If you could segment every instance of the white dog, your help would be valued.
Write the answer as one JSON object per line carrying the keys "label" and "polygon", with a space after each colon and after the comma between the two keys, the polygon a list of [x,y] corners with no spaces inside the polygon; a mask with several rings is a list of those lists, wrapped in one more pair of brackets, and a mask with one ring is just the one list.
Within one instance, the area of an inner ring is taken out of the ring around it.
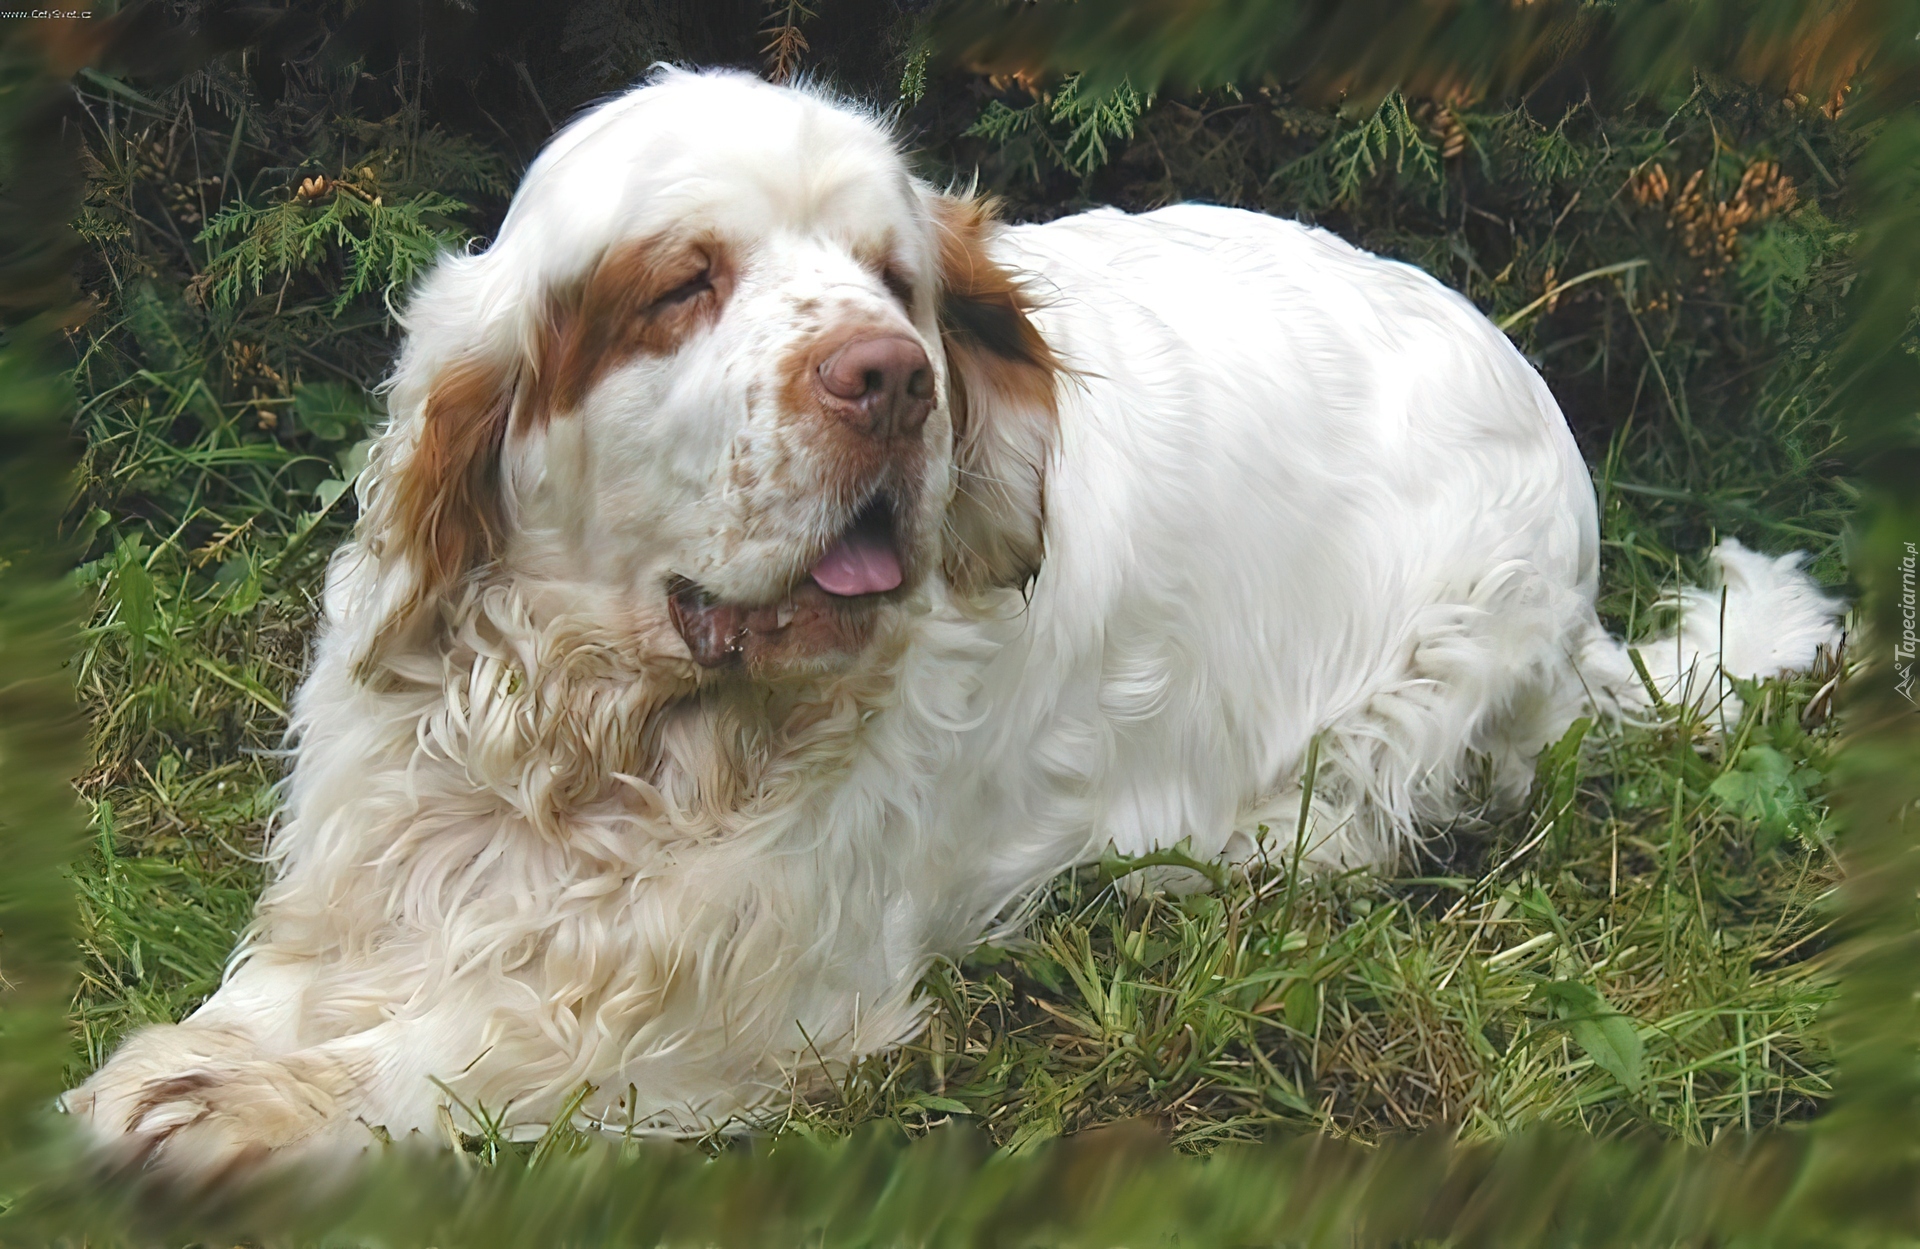
{"label": "white dog", "polygon": [[[843,1064],[908,1039],[923,1016],[914,986],[932,958],[960,953],[1040,882],[1090,856],[1186,844],[1195,856],[1247,856],[1264,823],[1293,834],[1308,743],[1322,740],[1305,857],[1318,867],[1384,863],[1430,826],[1524,796],[1536,752],[1586,709],[1634,712],[1648,692],[1594,613],[1598,535],[1590,478],[1550,393],[1512,344],[1465,300],[1422,273],[1285,220],[1201,205],[1000,228],[984,204],[915,181],[883,123],[848,105],[736,75],[668,72],[567,127],[532,167],[493,246],[443,261],[412,299],[385,430],[361,486],[362,521],[331,567],[321,637],[294,715],[295,762],[256,920],[221,989],[185,1022],[137,1033],[65,1104],[121,1150],[197,1169],[440,1130],[479,1110],[535,1132],[582,1090],[579,1123],[681,1132],[752,1120],[802,1069]],[[1796,567],[1726,544],[1723,595],[1700,595],[1678,635],[1644,652],[1664,696],[1726,701],[1725,672],[1764,675],[1809,664],[1838,612]]]}

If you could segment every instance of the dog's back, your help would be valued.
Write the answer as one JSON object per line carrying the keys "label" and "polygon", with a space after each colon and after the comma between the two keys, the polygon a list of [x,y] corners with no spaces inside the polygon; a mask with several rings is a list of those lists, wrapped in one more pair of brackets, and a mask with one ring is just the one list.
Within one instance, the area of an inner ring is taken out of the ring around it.
{"label": "dog's back", "polygon": [[[1544,385],[1509,342],[1464,300],[1419,271],[1360,252],[1317,229],[1231,209],[1183,206],[1135,217],[1106,210],[1006,232],[1002,255],[1033,278],[1037,322],[1074,372],[1063,393],[1059,450],[1047,473],[1046,557],[1020,632],[986,676],[992,707],[953,773],[973,799],[953,809],[986,839],[1050,832],[1063,860],[1111,846],[1134,853],[1186,840],[1194,855],[1246,854],[1262,823],[1294,836],[1300,766],[1313,735],[1324,732],[1308,860],[1333,866],[1378,863],[1406,847],[1418,823],[1441,822],[1524,787],[1533,752],[1577,715],[1583,691],[1568,659],[1592,630],[1597,541],[1592,488],[1572,438]],[[1493,755],[1504,795],[1475,784]],[[978,801],[979,776],[1002,777],[992,806]],[[1032,860],[1026,844],[1009,848],[1014,864]]]}

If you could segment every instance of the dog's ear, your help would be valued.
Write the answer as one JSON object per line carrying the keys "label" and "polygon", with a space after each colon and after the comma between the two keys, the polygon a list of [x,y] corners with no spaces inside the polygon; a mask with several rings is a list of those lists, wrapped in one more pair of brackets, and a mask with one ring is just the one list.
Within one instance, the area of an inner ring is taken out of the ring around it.
{"label": "dog's ear", "polygon": [[987,247],[995,222],[994,204],[983,198],[934,195],[929,198],[938,233],[940,277],[939,320],[947,359],[957,487],[946,520],[944,570],[950,583],[964,594],[993,586],[1021,587],[1038,572],[1042,558],[1046,462],[1056,443],[1057,393],[1062,364],[1030,318],[1032,303],[1015,274],[992,258]]}
{"label": "dog's ear", "polygon": [[509,369],[474,358],[441,365],[433,374],[425,395],[380,438],[369,466],[370,482],[358,537],[380,566],[375,588],[381,620],[358,664],[363,679],[394,645],[438,626],[440,604],[474,571],[498,556],[505,536],[505,509],[500,480],[500,453],[512,411],[515,381]]}

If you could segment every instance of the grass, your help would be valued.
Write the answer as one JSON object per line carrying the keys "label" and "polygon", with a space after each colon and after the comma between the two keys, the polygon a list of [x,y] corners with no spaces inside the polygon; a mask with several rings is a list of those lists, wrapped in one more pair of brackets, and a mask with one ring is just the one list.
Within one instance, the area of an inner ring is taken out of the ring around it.
{"label": "grass", "polygon": [[[800,1096],[770,1130],[835,1136],[879,1119],[913,1132],[963,1118],[1009,1149],[1116,1120],[1149,1119],[1191,1150],[1298,1129],[1371,1139],[1430,1128],[1487,1139],[1539,1121],[1700,1141],[1815,1116],[1830,1093],[1828,904],[1839,877],[1822,795],[1844,727],[1821,672],[1748,691],[1746,719],[1720,738],[1674,715],[1652,726],[1591,726],[1546,755],[1529,811],[1493,826],[1436,831],[1425,855],[1399,872],[1302,879],[1287,870],[1292,829],[1269,829],[1266,860],[1190,896],[1145,895],[1116,883],[1134,864],[1106,863],[1055,881],[1022,931],[929,976],[930,1023],[918,1043]],[[324,557],[351,523],[348,482],[377,407],[368,396],[393,345],[370,256],[418,261],[419,240],[447,232],[493,183],[485,151],[419,123],[418,78],[394,118],[292,156],[315,128],[256,113],[211,74],[150,108],[115,94],[90,98],[96,164],[81,229],[94,251],[95,320],[75,337],[88,453],[75,518],[92,547],[79,575],[99,596],[73,662],[96,759],[80,782],[94,836],[78,866],[83,972],[72,1010],[76,1080],[132,1028],[181,1017],[213,988],[259,888],[286,705],[301,674]],[[1357,120],[1277,104],[1256,134],[1251,106],[1056,101],[1017,124],[973,101],[952,143],[1004,142],[1014,199],[1039,214],[1098,196],[1138,204],[1189,193],[1321,217],[1361,241],[1421,260],[1501,316],[1528,312],[1515,330],[1572,409],[1602,492],[1605,615],[1623,632],[1645,632],[1656,600],[1722,532],[1768,549],[1809,548],[1824,580],[1844,580],[1839,538],[1851,503],[1828,466],[1835,442],[1822,363],[1824,293],[1844,276],[1808,249],[1836,232],[1812,198],[1790,237],[1756,222],[1744,256],[1786,251],[1760,287],[1675,251],[1659,222],[1608,206],[1648,160],[1753,168],[1730,144],[1819,131],[1816,123],[1706,98],[1657,146],[1646,119],[1537,122],[1447,111],[1512,211],[1501,238],[1451,225],[1471,172],[1422,148],[1434,120],[1400,100]],[[356,212],[354,242],[249,251],[245,222],[272,221],[283,242],[330,211],[294,190],[322,172],[360,201],[418,205],[383,242],[384,217]],[[1554,279],[1631,255],[1654,256],[1654,275],[1590,282],[1530,313]],[[532,1147],[468,1137],[482,1158],[543,1154],[574,1143],[564,1131]],[[1765,302],[1784,281],[1804,307],[1795,321]],[[1563,205],[1570,178],[1602,192]],[[959,134],[983,115],[1005,133]],[[1710,159],[1685,146],[1712,129]]]}

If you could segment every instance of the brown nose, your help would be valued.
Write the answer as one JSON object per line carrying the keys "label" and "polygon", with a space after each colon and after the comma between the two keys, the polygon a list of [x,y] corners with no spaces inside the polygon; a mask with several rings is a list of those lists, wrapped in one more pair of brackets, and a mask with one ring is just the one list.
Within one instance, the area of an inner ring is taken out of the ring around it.
{"label": "brown nose", "polygon": [[829,410],[864,433],[880,437],[913,435],[923,426],[933,406],[934,386],[931,366],[925,351],[914,341],[901,335],[854,340],[826,358],[817,370]]}

